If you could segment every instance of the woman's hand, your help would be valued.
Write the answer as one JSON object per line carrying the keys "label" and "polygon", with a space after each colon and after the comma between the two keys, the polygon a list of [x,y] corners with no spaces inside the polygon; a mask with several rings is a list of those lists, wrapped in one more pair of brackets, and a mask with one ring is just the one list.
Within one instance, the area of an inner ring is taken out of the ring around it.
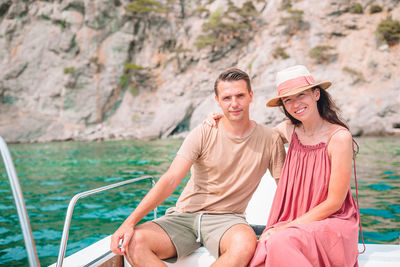
{"label": "woman's hand", "polygon": [[259,239],[259,241],[261,241],[268,240],[272,234],[273,234],[278,231],[279,231],[279,228],[271,228],[269,229],[262,234]]}
{"label": "woman's hand", "polygon": [[223,115],[218,113],[210,113],[209,115],[208,113],[207,119],[203,121],[203,123],[208,125],[212,127],[218,128],[218,124],[219,120],[223,117]]}

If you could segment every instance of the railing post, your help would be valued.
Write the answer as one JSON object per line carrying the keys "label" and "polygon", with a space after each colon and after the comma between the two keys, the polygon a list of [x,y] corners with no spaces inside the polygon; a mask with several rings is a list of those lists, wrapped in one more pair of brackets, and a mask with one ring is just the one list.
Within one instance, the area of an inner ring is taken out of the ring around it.
{"label": "railing post", "polygon": [[16,206],[19,219],[28,256],[30,266],[40,266],[40,264],[37,253],[29,220],[21,188],[16,172],[10,153],[4,140],[0,135],[0,147],[1,153],[9,180]]}

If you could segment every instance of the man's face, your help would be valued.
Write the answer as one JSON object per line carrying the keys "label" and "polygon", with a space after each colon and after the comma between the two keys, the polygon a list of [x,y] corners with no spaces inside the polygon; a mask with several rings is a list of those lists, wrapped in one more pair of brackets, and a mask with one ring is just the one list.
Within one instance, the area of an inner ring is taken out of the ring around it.
{"label": "man's face", "polygon": [[252,101],[253,92],[248,93],[247,85],[244,80],[239,80],[237,81],[219,81],[217,88],[218,92],[218,96],[215,96],[215,99],[222,110],[225,116],[228,120],[235,121],[239,121],[245,118],[248,119],[249,117],[249,106]]}

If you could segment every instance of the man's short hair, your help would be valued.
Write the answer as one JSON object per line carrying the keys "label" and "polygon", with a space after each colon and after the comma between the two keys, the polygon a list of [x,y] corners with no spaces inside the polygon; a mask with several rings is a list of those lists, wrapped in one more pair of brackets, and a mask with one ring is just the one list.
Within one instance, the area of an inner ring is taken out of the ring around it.
{"label": "man's short hair", "polygon": [[252,89],[251,88],[250,79],[247,73],[237,68],[229,68],[220,74],[216,81],[215,80],[214,89],[215,95],[218,96],[218,89],[217,89],[219,81],[233,81],[244,80],[246,83],[249,94],[250,93]]}

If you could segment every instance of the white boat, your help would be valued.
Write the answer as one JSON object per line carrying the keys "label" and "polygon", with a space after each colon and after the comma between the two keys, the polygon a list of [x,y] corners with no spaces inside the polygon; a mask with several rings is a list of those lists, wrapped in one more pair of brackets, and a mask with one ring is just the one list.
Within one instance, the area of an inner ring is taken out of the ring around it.
{"label": "white boat", "polygon": [[[123,256],[117,255],[110,251],[110,241],[111,235],[65,258],[64,257],[68,237],[69,225],[72,215],[74,205],[79,199],[92,194],[120,186],[126,185],[139,180],[148,179],[153,179],[150,177],[142,177],[91,190],[75,195],[71,200],[68,208],[61,242],[59,255],[57,263],[52,264],[51,267],[62,266],[108,266],[121,267],[130,265]],[[15,199],[18,213],[20,220],[30,266],[40,266],[36,251],[28,218],[21,190],[12,160],[4,140],[0,136],[0,148]],[[251,225],[261,227],[266,224],[274,193],[276,189],[276,184],[268,171],[262,179],[256,191],[252,197],[246,210],[246,218]],[[400,267],[400,244],[395,245],[387,244],[366,244],[366,249],[365,253],[359,255],[358,261],[360,267]],[[203,246],[191,254],[175,263],[166,263],[167,266],[180,267],[206,267],[211,265],[216,260]],[[359,243],[359,250],[363,250],[363,245]]]}
{"label": "white boat", "polygon": [[[64,259],[63,266],[130,266],[123,256],[116,255],[109,250],[110,242],[110,235],[94,244]],[[262,179],[246,210],[246,218],[251,225],[265,225],[268,217],[270,207],[272,203],[273,197],[276,187],[275,183],[268,171]],[[366,244],[366,251],[358,256],[359,267],[400,267],[400,245],[382,244]],[[167,266],[180,267],[204,267],[209,266],[216,260],[203,246],[190,255],[175,263],[166,263]],[[359,251],[363,251],[363,245],[359,243]],[[55,267],[56,263],[50,266]]]}

